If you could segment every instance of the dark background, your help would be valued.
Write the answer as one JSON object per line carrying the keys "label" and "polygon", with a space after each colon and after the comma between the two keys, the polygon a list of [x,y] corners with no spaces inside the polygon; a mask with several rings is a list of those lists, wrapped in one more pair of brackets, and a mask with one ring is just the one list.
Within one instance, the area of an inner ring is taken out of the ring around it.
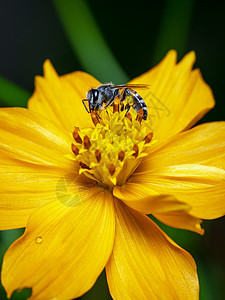
{"label": "dark background", "polygon": [[[55,10],[52,2],[44,0],[35,1],[27,0],[9,0],[0,2],[0,74],[29,91],[33,91],[34,76],[42,73],[42,66],[45,59],[50,58],[58,73],[62,74],[83,69],[76,57],[65,34]],[[87,1],[96,20],[107,42],[118,61],[130,78],[134,77],[149,69],[166,54],[167,49],[163,49],[156,58],[155,47],[160,31],[166,1],[145,1],[141,0],[132,2],[118,0],[110,1],[92,1]],[[194,2],[185,49],[185,53],[193,49],[196,53],[197,59],[195,66],[201,69],[204,78],[211,87],[214,93],[217,105],[201,122],[223,120],[225,103],[224,95],[225,43],[224,35],[225,19],[225,1],[203,1],[199,0]],[[173,231],[171,235],[176,241],[193,255],[199,268],[199,272],[204,274],[200,279],[202,290],[201,299],[225,299],[224,285],[225,253],[225,217],[216,220],[204,222],[203,226],[208,230],[202,238],[193,233],[184,233],[178,230]],[[173,46],[173,36],[168,36],[168,49]],[[178,53],[180,59],[184,53]]]}

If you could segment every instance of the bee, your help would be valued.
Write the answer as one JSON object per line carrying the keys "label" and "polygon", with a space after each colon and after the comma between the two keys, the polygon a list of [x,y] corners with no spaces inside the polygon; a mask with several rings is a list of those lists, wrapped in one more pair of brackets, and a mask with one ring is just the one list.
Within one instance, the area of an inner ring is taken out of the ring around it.
{"label": "bee", "polygon": [[[92,110],[93,111],[97,112],[107,108],[108,106],[113,105],[115,98],[118,97],[120,101],[121,105],[121,110],[127,110],[127,114],[131,107],[138,113],[143,108],[143,119],[146,120],[147,118],[147,107],[144,101],[140,95],[132,88],[146,89],[150,86],[143,84],[135,84],[115,85],[111,83],[107,83],[99,86],[95,89],[90,89],[87,93],[87,99],[83,99],[82,102],[86,109],[89,114]],[[85,104],[87,100],[89,107],[89,111]]]}

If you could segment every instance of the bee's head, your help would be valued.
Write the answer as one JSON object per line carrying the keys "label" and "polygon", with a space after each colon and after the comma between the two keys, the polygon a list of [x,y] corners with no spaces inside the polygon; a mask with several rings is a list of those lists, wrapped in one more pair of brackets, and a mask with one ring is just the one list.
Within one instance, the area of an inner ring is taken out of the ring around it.
{"label": "bee's head", "polygon": [[97,102],[99,95],[99,91],[96,89],[90,89],[87,93],[87,98],[89,105],[90,112],[91,110],[95,110],[97,103]]}

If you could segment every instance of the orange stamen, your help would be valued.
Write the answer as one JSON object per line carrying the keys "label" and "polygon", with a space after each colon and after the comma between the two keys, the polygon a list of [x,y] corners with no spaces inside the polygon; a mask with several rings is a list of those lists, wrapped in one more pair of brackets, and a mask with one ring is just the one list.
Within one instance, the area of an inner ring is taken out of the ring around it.
{"label": "orange stamen", "polygon": [[96,149],[95,154],[98,164],[101,160],[101,152],[98,150],[97,151]]}
{"label": "orange stamen", "polygon": [[81,168],[91,170],[91,168],[82,162],[79,162],[79,164]]}
{"label": "orange stamen", "polygon": [[80,131],[80,128],[76,126],[74,126],[74,131]]}
{"label": "orange stamen", "polygon": [[129,111],[126,115],[126,116],[132,123],[132,116],[130,112]]}
{"label": "orange stamen", "polygon": [[79,154],[79,150],[72,142],[71,147],[71,148],[73,152],[76,156]]}
{"label": "orange stamen", "polygon": [[76,142],[82,144],[82,140],[78,132],[76,131],[74,131],[73,134],[73,136]]}
{"label": "orange stamen", "polygon": [[140,109],[138,112],[136,119],[138,121],[141,123],[144,113],[143,109]]}
{"label": "orange stamen", "polygon": [[139,152],[139,148],[137,144],[136,143],[133,147],[133,150],[136,152],[132,154],[136,159],[137,157]]}
{"label": "orange stamen", "polygon": [[100,123],[99,119],[95,111],[91,111],[91,117],[93,122],[95,126],[99,123]]}
{"label": "orange stamen", "polygon": [[111,176],[113,176],[115,172],[115,167],[113,163],[112,162],[109,166],[109,172]]}
{"label": "orange stamen", "polygon": [[121,161],[123,161],[125,156],[125,152],[124,151],[120,151],[118,154],[118,159]]}
{"label": "orange stamen", "polygon": [[150,142],[152,140],[153,136],[153,132],[151,132],[143,139],[145,140],[145,144]]}
{"label": "orange stamen", "polygon": [[86,134],[84,137],[84,148],[88,150],[90,149],[91,145],[91,143],[89,138]]}
{"label": "orange stamen", "polygon": [[119,109],[120,101],[118,97],[116,97],[114,101],[113,108],[113,113],[118,112],[119,112]]}

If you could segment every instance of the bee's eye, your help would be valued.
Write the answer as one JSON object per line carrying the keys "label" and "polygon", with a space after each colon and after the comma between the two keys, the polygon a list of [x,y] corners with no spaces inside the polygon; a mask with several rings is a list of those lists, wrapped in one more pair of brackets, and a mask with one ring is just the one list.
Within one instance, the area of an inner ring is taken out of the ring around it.
{"label": "bee's eye", "polygon": [[98,94],[99,94],[98,90],[94,90],[93,93],[94,99],[98,100],[96,99],[98,99]]}

